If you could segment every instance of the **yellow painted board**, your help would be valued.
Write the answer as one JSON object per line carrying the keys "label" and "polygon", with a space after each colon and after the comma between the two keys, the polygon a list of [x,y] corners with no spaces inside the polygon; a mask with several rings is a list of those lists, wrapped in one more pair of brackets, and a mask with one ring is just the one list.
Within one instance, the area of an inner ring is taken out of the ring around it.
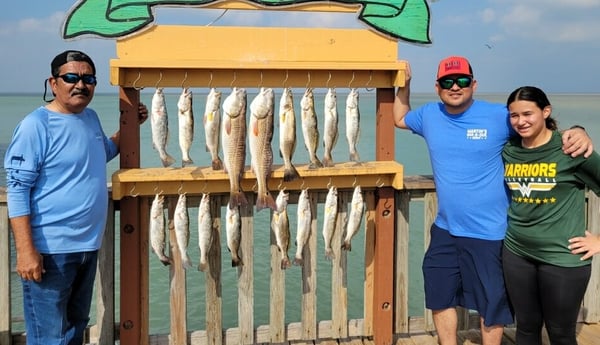
{"label": "yellow painted board", "polygon": [[118,60],[151,61],[170,61],[195,60],[214,61],[236,61],[240,63],[305,62],[329,62],[333,64],[349,62],[396,62],[398,55],[398,42],[368,29],[299,28],[277,27],[230,27],[202,26],[156,25],[140,34],[126,38],[117,41],[116,51]]}
{"label": "yellow painted board", "polygon": [[[182,193],[198,194],[203,193],[229,193],[230,188],[229,177],[224,171],[215,171],[208,167],[187,167],[183,168],[155,168],[123,169],[114,173],[112,177],[112,196],[115,201],[127,196],[149,196],[159,193],[170,195]],[[375,161],[359,163],[349,162],[338,164],[334,167],[314,169],[309,169],[307,165],[296,166],[301,178],[290,182],[283,182],[283,166],[275,166],[268,183],[269,189],[274,190],[284,188],[288,190],[299,190],[304,188],[324,190],[333,185],[340,189],[353,187],[359,185],[365,189],[379,187],[392,187],[396,189],[403,189],[403,166],[395,161]],[[247,168],[242,177],[241,186],[245,192],[256,191],[256,176]]]}
{"label": "yellow painted board", "polygon": [[227,9],[237,9],[244,10],[248,9],[269,10],[292,11],[326,12],[357,12],[361,5],[351,4],[347,4],[319,3],[298,4],[292,6],[261,6],[255,3],[230,0],[232,1],[222,1],[207,5],[206,8]]}

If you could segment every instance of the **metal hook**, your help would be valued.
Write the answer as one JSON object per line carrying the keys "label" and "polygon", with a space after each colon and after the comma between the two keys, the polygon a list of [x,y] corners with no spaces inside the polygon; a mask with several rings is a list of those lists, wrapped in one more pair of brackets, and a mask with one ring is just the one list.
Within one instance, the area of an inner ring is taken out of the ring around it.
{"label": "metal hook", "polygon": [[157,182],[154,189],[154,193],[160,195],[164,192],[163,191],[162,188],[160,191],[159,188],[159,183]]}
{"label": "metal hook", "polygon": [[213,73],[214,72],[210,71],[210,78],[208,84],[208,88],[210,89],[212,84],[213,78]]}
{"label": "metal hook", "polygon": [[284,80],[282,84],[283,87],[285,87],[285,85],[289,77],[289,70],[286,70],[286,75]]}
{"label": "metal hook", "polygon": [[159,78],[159,79],[156,83],[155,88],[158,88],[158,86],[161,81],[163,76],[162,71],[160,71]]}
{"label": "metal hook", "polygon": [[204,185],[201,191],[202,195],[203,194],[206,192],[207,188],[208,181],[206,180],[204,180]]}
{"label": "metal hook", "polygon": [[330,189],[332,184],[332,178],[330,177],[327,185],[327,189]]}
{"label": "metal hook", "polygon": [[183,189],[183,183],[184,183],[182,180],[178,189],[178,194],[185,194],[185,192],[183,193],[181,192],[185,189]]}
{"label": "metal hook", "polygon": [[139,195],[139,193],[134,194],[134,192],[136,188],[136,184],[134,183],[132,188],[129,194],[130,194],[131,197],[138,197]]}
{"label": "metal hook", "polygon": [[353,187],[355,187],[357,183],[357,177],[355,174],[354,179],[352,186]]}
{"label": "metal hook", "polygon": [[348,88],[351,88],[351,85],[355,78],[355,72],[353,71],[351,80],[350,81],[348,85]]}
{"label": "metal hook", "polygon": [[263,82],[263,72],[261,69],[260,74],[260,81],[258,87],[261,88],[262,88]]}
{"label": "metal hook", "polygon": [[385,182],[381,181],[381,179],[382,178],[378,177],[375,183],[376,187],[380,188],[384,186],[385,184]]}
{"label": "metal hook", "polygon": [[329,71],[329,75],[328,79],[326,83],[326,87],[330,88],[329,87],[329,83],[331,79],[332,75],[331,76],[331,71]]}
{"label": "metal hook", "polygon": [[237,78],[236,71],[234,71],[233,74],[233,79],[230,84],[230,87],[233,88],[233,85]]}
{"label": "metal hook", "polygon": [[182,80],[181,87],[184,88],[184,84],[187,79],[188,75],[187,69],[185,72],[184,79]]}
{"label": "metal hook", "polygon": [[136,90],[140,90],[144,88],[142,87],[136,87],[136,83],[140,80],[141,76],[141,71],[138,70],[138,74],[137,78],[133,81],[132,87]]}
{"label": "metal hook", "polygon": [[375,88],[370,88],[368,87],[372,80],[373,75],[373,71],[371,70],[369,74],[369,79],[366,84],[365,87],[367,91],[373,91],[374,89]]}
{"label": "metal hook", "polygon": [[307,81],[306,88],[308,88],[310,84],[311,79],[310,72],[307,72],[308,79]]}
{"label": "metal hook", "polygon": [[302,182],[300,186],[300,189],[304,189],[303,188],[305,184],[305,180],[303,177]]}

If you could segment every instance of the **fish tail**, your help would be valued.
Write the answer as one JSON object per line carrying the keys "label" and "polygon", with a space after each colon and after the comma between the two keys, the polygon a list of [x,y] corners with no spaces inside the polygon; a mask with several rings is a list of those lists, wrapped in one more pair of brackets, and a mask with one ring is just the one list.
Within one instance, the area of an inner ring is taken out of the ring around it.
{"label": "fish tail", "polygon": [[351,152],[349,157],[350,161],[357,162],[361,161],[360,160],[358,152],[354,151],[355,152]]}
{"label": "fish tail", "polygon": [[193,265],[190,258],[186,255],[183,259],[182,257],[182,267],[185,269],[191,268]]}
{"label": "fish tail", "polygon": [[293,263],[294,265],[299,266],[303,266],[303,258],[301,257],[295,257]]}
{"label": "fish tail", "polygon": [[323,166],[326,167],[332,167],[334,166],[332,158],[330,155],[325,155],[322,161]]}
{"label": "fish tail", "polygon": [[208,267],[208,263],[206,262],[200,262],[200,264],[198,266],[198,270],[202,272],[206,272]]}
{"label": "fish tail", "polygon": [[159,259],[164,266],[167,266],[171,264],[171,259],[168,257],[164,255],[160,256],[159,255]]}
{"label": "fish tail", "polygon": [[161,161],[163,165],[163,167],[168,167],[175,163],[175,159],[167,153],[165,153],[165,154],[162,158],[161,156]]}
{"label": "fish tail", "polygon": [[234,267],[243,266],[243,262],[242,262],[241,258],[237,257],[233,257],[232,260],[231,264],[233,268]]}
{"label": "fish tail", "polygon": [[218,157],[216,157],[216,158],[212,160],[212,169],[215,170],[222,170],[223,168],[223,164],[220,158]]}
{"label": "fish tail", "polygon": [[330,248],[329,248],[325,250],[325,253],[326,259],[330,261],[334,259],[335,257],[332,249]]}
{"label": "fish tail", "polygon": [[193,160],[191,158],[187,158],[187,159],[182,160],[182,167],[184,167],[189,166],[194,164]]}
{"label": "fish tail", "polygon": [[290,261],[288,257],[283,257],[281,263],[281,269],[286,269],[290,267],[291,267],[291,265]]}
{"label": "fish tail", "polygon": [[315,156],[311,158],[309,166],[309,169],[315,169],[323,167],[323,165],[319,159]]}
{"label": "fish tail", "polygon": [[257,212],[261,210],[266,208],[270,208],[275,211],[277,210],[277,205],[271,194],[267,193],[264,193],[257,198],[256,207]]}
{"label": "fish tail", "polygon": [[290,163],[288,167],[287,165],[284,169],[284,176],[283,178],[285,182],[289,182],[299,178],[300,176],[297,170],[294,166],[294,165]]}
{"label": "fish tail", "polygon": [[341,247],[344,250],[351,251],[351,242],[349,241],[344,241],[344,242]]}
{"label": "fish tail", "polygon": [[248,204],[248,202],[243,191],[231,191],[230,194],[229,209],[233,209],[238,206],[244,206]]}

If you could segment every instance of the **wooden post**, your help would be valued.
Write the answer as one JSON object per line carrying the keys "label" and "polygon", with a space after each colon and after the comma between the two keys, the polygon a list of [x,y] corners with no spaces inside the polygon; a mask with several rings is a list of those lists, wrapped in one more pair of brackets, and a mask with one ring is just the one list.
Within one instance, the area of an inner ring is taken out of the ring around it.
{"label": "wooden post", "polygon": [[[141,199],[133,196],[126,196],[120,202],[121,209],[120,216],[120,321],[120,343],[124,345],[148,344],[148,279],[147,232],[142,231],[141,216]],[[138,114],[139,98],[139,91],[133,88],[120,88],[120,168],[140,168],[140,139]]]}
{"label": "wooden post", "polygon": [[[394,189],[388,186],[378,187],[378,195],[375,218],[376,230],[375,237],[374,277],[375,281],[374,290],[373,332],[375,343],[379,345],[392,344],[393,338],[393,326],[394,298],[393,293],[394,289],[394,246],[395,242],[394,215],[395,210]],[[394,88],[378,88],[376,94],[377,111],[376,116],[376,160],[395,160],[395,136],[392,112],[394,97]]]}
{"label": "wooden post", "polygon": [[11,266],[10,247],[10,236],[8,214],[8,210],[5,190],[0,190],[0,205],[0,229],[4,230],[0,235],[0,291],[3,291],[0,295],[0,310],[4,311],[0,315],[0,344],[12,345],[11,313],[10,272]]}

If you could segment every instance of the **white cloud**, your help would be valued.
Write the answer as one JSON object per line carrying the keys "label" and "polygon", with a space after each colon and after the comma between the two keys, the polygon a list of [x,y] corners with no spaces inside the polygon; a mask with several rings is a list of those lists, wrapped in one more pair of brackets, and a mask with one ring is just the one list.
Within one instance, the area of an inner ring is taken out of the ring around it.
{"label": "white cloud", "polygon": [[483,23],[489,23],[493,22],[496,18],[496,14],[494,10],[490,8],[487,8],[483,10],[480,15]]}

